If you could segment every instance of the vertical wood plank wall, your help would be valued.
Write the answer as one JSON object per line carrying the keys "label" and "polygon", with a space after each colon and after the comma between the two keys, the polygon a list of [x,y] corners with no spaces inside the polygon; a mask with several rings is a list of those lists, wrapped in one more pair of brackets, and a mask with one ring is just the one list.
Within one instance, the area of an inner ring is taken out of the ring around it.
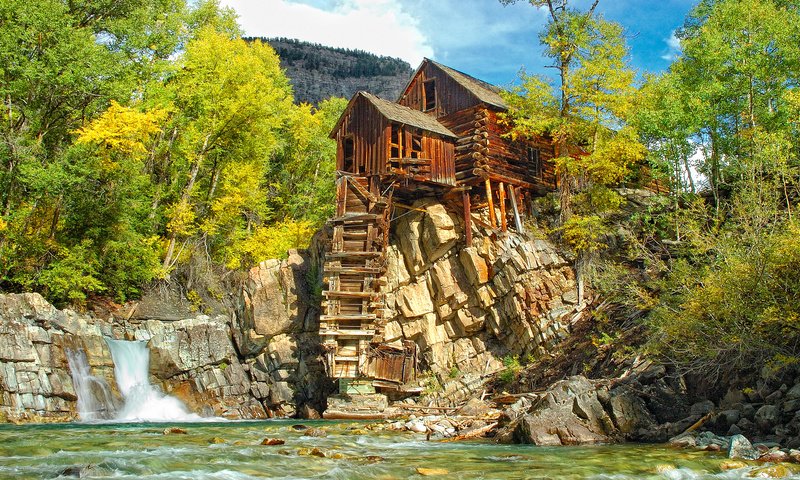
{"label": "vertical wood plank wall", "polygon": [[436,108],[427,112],[437,118],[474,106],[478,101],[475,96],[436,66],[430,63],[426,63],[422,70],[412,81],[407,90],[397,103],[422,112],[424,108],[423,102],[424,98],[423,83],[428,80],[435,79],[435,86],[437,98]]}
{"label": "vertical wood plank wall", "polygon": [[[337,149],[337,170],[344,170],[343,160],[344,154],[342,146],[345,137],[352,136],[354,147],[354,169],[360,171],[362,175],[382,175],[388,173],[389,146],[391,135],[391,123],[364,98],[358,98],[336,133]],[[456,186],[453,139],[445,139],[435,134],[421,130],[422,142],[421,158],[431,160],[430,181]],[[410,145],[410,134],[417,128],[404,126],[405,144]]]}

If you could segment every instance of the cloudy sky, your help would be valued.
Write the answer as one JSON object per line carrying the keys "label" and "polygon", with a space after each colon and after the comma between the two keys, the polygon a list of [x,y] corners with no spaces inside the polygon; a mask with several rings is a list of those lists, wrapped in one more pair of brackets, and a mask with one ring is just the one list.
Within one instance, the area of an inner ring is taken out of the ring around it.
{"label": "cloudy sky", "polygon": [[[529,72],[551,73],[547,60],[541,56],[536,35],[547,18],[544,11],[533,7],[525,0],[509,6],[502,6],[498,0],[221,0],[222,4],[233,8],[239,15],[241,24],[249,36],[287,37],[333,46],[357,49],[404,59],[415,68],[425,56],[500,86],[510,85],[523,65]],[[598,9],[606,19],[617,21],[625,27],[632,55],[631,63],[641,71],[656,72],[664,70],[677,53],[677,41],[672,34],[698,0],[601,0]],[[574,0],[575,6],[586,6],[590,0]]]}

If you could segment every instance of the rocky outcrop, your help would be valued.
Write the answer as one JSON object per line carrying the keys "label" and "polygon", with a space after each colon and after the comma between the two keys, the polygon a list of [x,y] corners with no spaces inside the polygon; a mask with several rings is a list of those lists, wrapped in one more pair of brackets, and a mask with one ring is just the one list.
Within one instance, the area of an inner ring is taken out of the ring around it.
{"label": "rocky outcrop", "polygon": [[[319,332],[319,299],[313,294],[320,291],[318,267],[322,263],[311,254],[319,255],[318,251],[304,252],[290,251],[287,261],[267,260],[250,270],[249,277],[242,290],[240,305],[235,318],[234,337],[239,350],[244,356],[252,378],[251,391],[259,398],[283,415],[294,415],[298,407],[312,415],[323,410],[325,399],[333,390],[333,383],[325,376]],[[314,245],[321,245],[323,241],[319,240]]]}
{"label": "rocky outcrop", "polygon": [[553,246],[544,240],[511,232],[499,238],[491,231],[473,226],[473,247],[465,248],[462,219],[459,212],[438,201],[426,199],[416,202],[411,210],[393,221],[393,237],[387,253],[387,280],[384,290],[388,321],[385,327],[385,340],[390,342],[405,339],[414,340],[421,350],[422,368],[433,376],[422,380],[429,392],[428,399],[446,405],[453,405],[481,391],[488,376],[503,368],[502,358],[509,356],[542,356],[561,338],[567,335],[572,320],[578,310],[574,273],[567,260],[556,252]]}
{"label": "rocky outcrop", "polygon": [[[543,394],[529,394],[505,410],[503,424],[496,437],[499,442],[531,443],[538,445],[564,445],[606,443],[622,441],[649,441],[662,442],[683,432],[709,412],[704,412],[702,402],[690,405],[683,381],[666,376],[663,366],[644,363],[631,376],[610,380],[590,380],[582,376],[574,376],[555,383]],[[669,403],[669,410],[661,408]]]}

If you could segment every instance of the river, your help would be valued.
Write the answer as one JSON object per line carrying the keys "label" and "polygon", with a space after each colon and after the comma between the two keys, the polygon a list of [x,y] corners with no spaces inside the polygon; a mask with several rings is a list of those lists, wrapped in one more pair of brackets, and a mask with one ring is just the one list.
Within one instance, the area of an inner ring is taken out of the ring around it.
{"label": "river", "polygon": [[[156,479],[421,479],[417,467],[446,469],[448,473],[429,478],[481,479],[738,479],[754,473],[751,468],[722,472],[720,468],[724,455],[648,445],[626,445],[550,448],[521,445],[499,445],[483,441],[447,443],[425,441],[424,435],[386,431],[367,431],[365,423],[318,421],[302,424],[327,430],[327,438],[309,437],[295,427],[299,421],[277,420],[254,422],[180,423],[186,434],[164,434],[164,429],[179,424],[135,423],[96,424],[0,425],[0,479],[55,478],[63,473],[84,474],[83,478]],[[261,446],[261,441],[268,437],[286,440],[281,446]],[[329,458],[312,455],[309,450],[316,447]]]}

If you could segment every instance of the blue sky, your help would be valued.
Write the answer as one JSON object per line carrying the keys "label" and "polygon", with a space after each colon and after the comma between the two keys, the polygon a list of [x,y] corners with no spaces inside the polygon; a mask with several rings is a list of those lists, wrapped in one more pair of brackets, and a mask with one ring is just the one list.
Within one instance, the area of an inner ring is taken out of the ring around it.
{"label": "blue sky", "polygon": [[[552,74],[552,70],[547,68],[548,59],[542,57],[537,36],[547,18],[546,11],[532,7],[526,0],[505,7],[496,0],[221,0],[222,4],[235,9],[247,34],[254,36],[282,36],[334,46],[361,49],[379,54],[400,57],[416,67],[423,57],[428,57],[497,85],[506,86],[515,80],[517,73],[523,65],[529,72]],[[631,64],[641,72],[657,72],[665,70],[678,51],[677,43],[672,35],[698,0],[600,0],[598,10],[606,19],[618,22],[625,28],[631,50]],[[577,7],[586,7],[591,0],[572,0]]]}

